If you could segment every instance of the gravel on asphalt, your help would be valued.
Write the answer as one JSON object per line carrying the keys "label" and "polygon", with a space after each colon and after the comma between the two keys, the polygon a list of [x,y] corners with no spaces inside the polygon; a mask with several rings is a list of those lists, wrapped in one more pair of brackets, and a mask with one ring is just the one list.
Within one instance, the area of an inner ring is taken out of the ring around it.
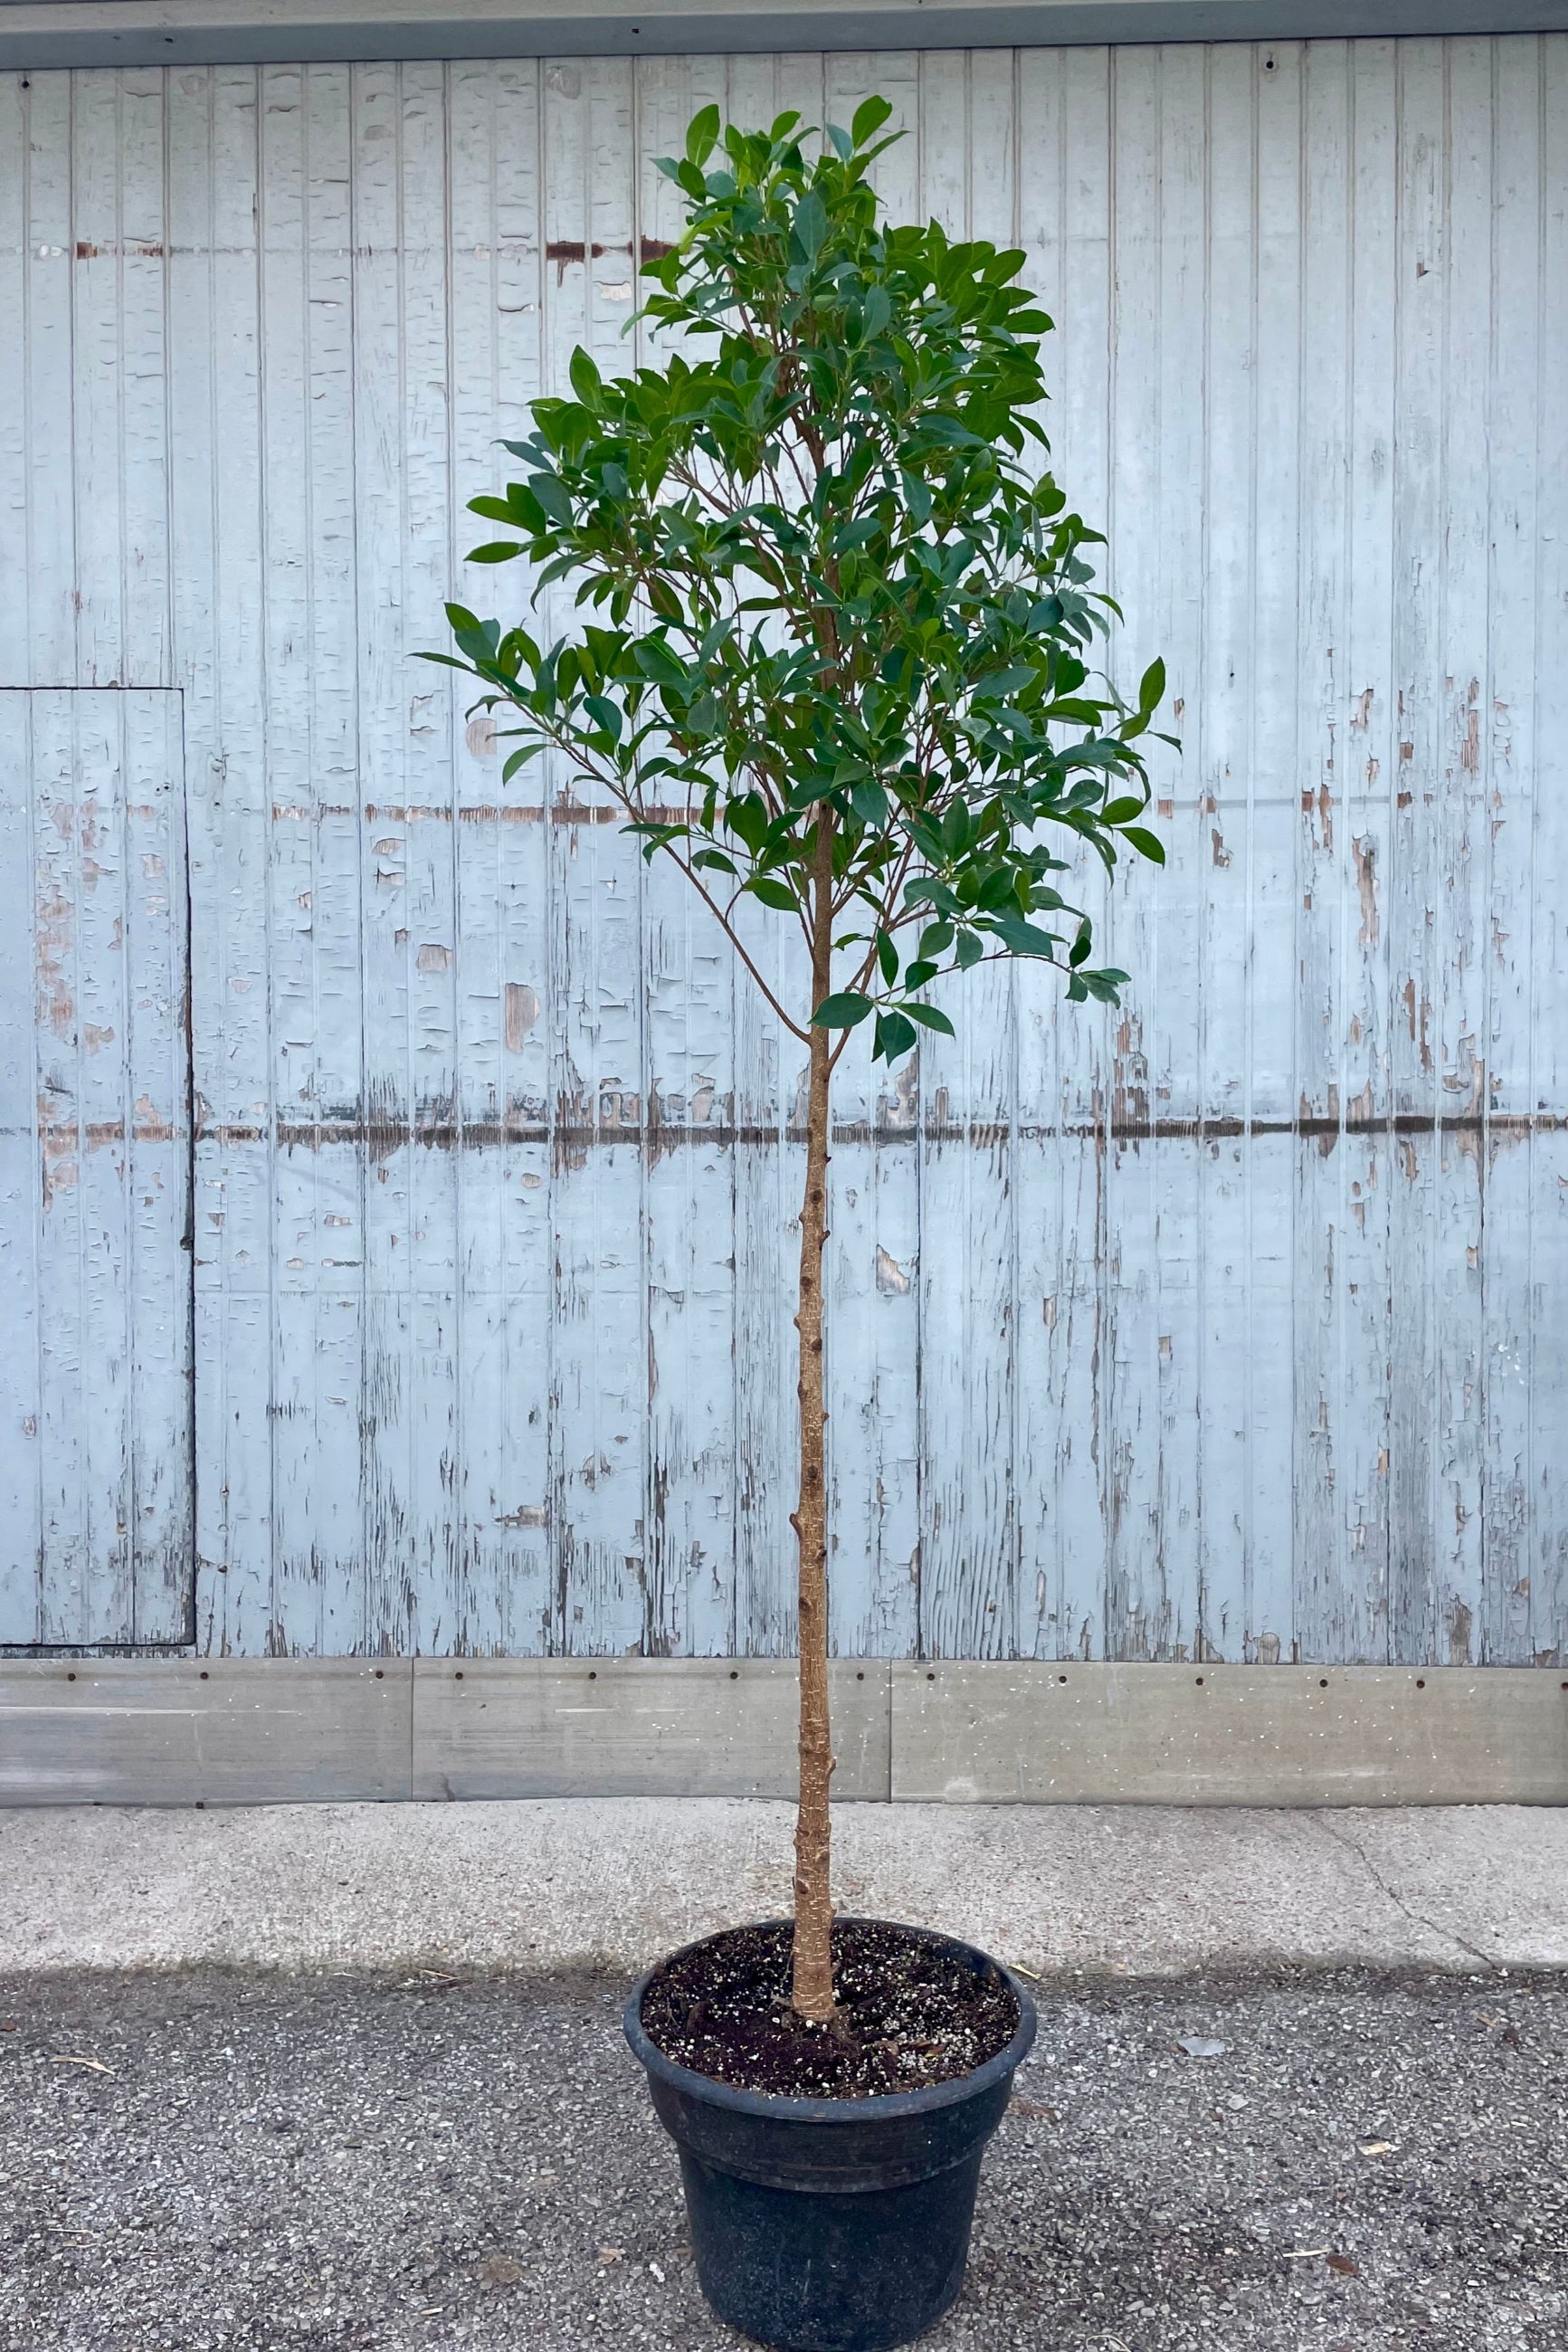
{"label": "gravel on asphalt", "polygon": [[[625,1984],[596,1977],[271,1977],[205,1972],[0,1980],[0,2347],[18,2352],[628,2352],[638,2347],[716,2352],[742,2342],[706,2312],[685,2241],[677,2167],[619,2030]],[[968,2284],[928,2352],[1559,2352],[1568,2338],[1568,1979],[1486,1972],[1469,1977],[1331,1975],[1040,1985],[1040,2037],[988,2159]]]}

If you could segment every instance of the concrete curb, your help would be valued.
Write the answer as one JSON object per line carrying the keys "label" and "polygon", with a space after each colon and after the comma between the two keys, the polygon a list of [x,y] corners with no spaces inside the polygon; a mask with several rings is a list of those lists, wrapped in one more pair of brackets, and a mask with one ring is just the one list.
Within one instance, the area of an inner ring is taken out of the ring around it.
{"label": "concrete curb", "polygon": [[[91,1808],[0,1811],[0,1974],[212,1965],[295,1969],[610,1966],[630,1972],[689,1936],[788,1906],[792,1811],[785,1803],[711,1799],[590,1799],[484,1803],[262,1807],[215,1812]],[[1205,1968],[1424,1967],[1453,1970],[1568,1968],[1568,1810],[1519,1807],[1293,1811],[909,1805],[838,1810],[835,1884],[840,1906],[918,1920],[967,1936],[1035,1973],[1179,1974]]]}
{"label": "concrete curb", "polygon": [[[226,1805],[422,1799],[791,1797],[796,1784],[797,1666],[791,1659],[273,1659],[123,1658],[0,1660],[0,1804]],[[1568,1803],[1568,1674],[1559,1669],[841,1660],[831,1664],[838,1798],[981,1803],[1274,1806]]]}

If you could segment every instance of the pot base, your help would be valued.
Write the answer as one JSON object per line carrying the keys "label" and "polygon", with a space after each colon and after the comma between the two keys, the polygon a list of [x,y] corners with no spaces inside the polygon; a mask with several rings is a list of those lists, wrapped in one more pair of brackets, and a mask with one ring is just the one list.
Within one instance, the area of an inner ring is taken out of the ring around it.
{"label": "pot base", "polygon": [[681,2164],[698,2281],[716,2315],[774,2352],[886,2352],[910,2343],[935,2325],[957,2296],[964,2282],[981,2149],[964,2163],[929,2179],[894,2189],[839,2196],[772,2189],[719,2172],[682,2150]]}

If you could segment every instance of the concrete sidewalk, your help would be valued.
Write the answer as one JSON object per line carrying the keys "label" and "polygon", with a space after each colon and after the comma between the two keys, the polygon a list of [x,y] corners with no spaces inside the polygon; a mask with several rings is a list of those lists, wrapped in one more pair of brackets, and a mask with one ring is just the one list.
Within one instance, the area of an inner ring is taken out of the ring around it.
{"label": "concrete sidewalk", "polygon": [[[217,1966],[370,1969],[420,1967],[637,1969],[686,1937],[789,1907],[792,1811],[783,1803],[639,1799],[257,1808],[221,1811],[68,1809],[0,1811],[0,1973]],[[1141,1977],[1299,1966],[1542,1969],[1568,1966],[1568,1811],[1529,1807],[1291,1811],[847,1804],[837,1810],[835,1888],[839,1906],[960,1932],[1027,1969]]]}

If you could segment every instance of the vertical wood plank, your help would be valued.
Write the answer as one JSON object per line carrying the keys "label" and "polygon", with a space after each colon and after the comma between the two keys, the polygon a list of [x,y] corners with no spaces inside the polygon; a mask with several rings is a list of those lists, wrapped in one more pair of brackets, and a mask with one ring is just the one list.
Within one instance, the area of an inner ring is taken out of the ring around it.
{"label": "vertical wood plank", "polygon": [[[864,1032],[852,1039],[835,1076],[826,1272],[829,1502],[830,1506],[829,1618],[831,1647],[841,1655],[908,1654],[917,1644],[916,1591],[923,1560],[917,1429],[920,1207],[915,1133],[917,1069],[912,1062],[893,1074],[871,1062],[871,1039]],[[897,220],[921,216],[921,60],[905,52],[841,52],[824,58],[819,120],[847,129],[864,97],[881,93],[894,109],[889,126],[912,132],[880,159],[875,184]]]}
{"label": "vertical wood plank", "polygon": [[[0,576],[17,586],[0,604],[0,687],[22,686],[30,680],[28,557],[30,425],[28,396],[29,347],[25,331],[0,338]],[[28,246],[30,142],[27,133],[31,77],[0,75],[0,315],[26,329],[30,270]]]}
{"label": "vertical wood plank", "polygon": [[1299,325],[1293,362],[1301,382],[1301,478],[1322,486],[1302,509],[1298,551],[1294,772],[1301,798],[1296,869],[1294,1050],[1298,1111],[1316,1122],[1318,1132],[1297,1139],[1293,1225],[1294,1368],[1295,1621],[1303,1657],[1333,1656],[1339,1638],[1337,1613],[1347,1559],[1334,1501],[1345,1476],[1339,1461],[1337,1319],[1333,1284],[1333,1242],[1341,1223],[1336,924],[1339,878],[1333,846],[1333,736],[1341,700],[1324,667],[1342,637],[1343,488],[1348,469],[1350,173],[1350,51],[1327,42],[1306,49],[1302,89],[1302,320],[1312,320],[1311,385]]}
{"label": "vertical wood plank", "polygon": [[[920,1601],[920,1653],[933,1656],[1005,1654],[1012,1642],[1017,1601],[1017,1519],[1014,1493],[1014,1149],[1016,1034],[1012,973],[1005,963],[983,967],[943,993],[956,1035],[923,1037],[920,1051],[923,1143],[921,1169],[921,1456],[923,1471]],[[974,52],[956,71],[954,61],[925,53],[920,60],[920,211],[942,221],[953,236],[982,236],[1003,247],[1017,235],[1017,156],[1010,53]]]}
{"label": "vertical wood plank", "polygon": [[[1387,44],[1316,45],[1310,52],[1305,107],[1308,163],[1302,370],[1310,343],[1318,394],[1302,411],[1309,439],[1302,466],[1321,487],[1303,528],[1300,688],[1301,905],[1297,919],[1301,983],[1297,1032],[1300,1114],[1308,1126],[1297,1160],[1297,1626],[1305,1656],[1376,1659],[1386,1654],[1389,1337],[1387,1277],[1388,1155],[1377,1130],[1385,1027],[1387,934],[1373,890],[1386,845],[1354,764],[1362,754],[1352,724],[1364,684],[1354,664],[1387,659],[1387,606],[1371,596],[1379,541],[1364,514],[1379,494],[1378,436],[1388,450],[1395,53]],[[1355,548],[1369,551],[1368,577],[1356,578]]]}
{"label": "vertical wood plank", "polygon": [[0,1643],[30,1644],[40,1637],[43,1604],[43,1466],[39,1277],[43,1169],[37,1131],[39,1097],[36,1046],[34,952],[35,803],[31,697],[20,691],[0,691],[0,1286],[10,1304],[7,1343],[0,1351]]}
{"label": "vertical wood plank", "polygon": [[[735,1208],[732,1044],[736,990],[748,986],[713,920],[671,858],[660,856],[643,866],[648,1344],[647,1647],[658,1654],[727,1654],[734,1645],[736,1518]],[[684,153],[686,124],[700,107],[713,102],[728,114],[727,64],[716,58],[643,60],[637,68],[635,120],[640,167],[625,275],[634,288],[645,242],[673,243],[684,227],[683,201],[651,159]],[[679,343],[643,327],[612,364],[665,365]]]}
{"label": "vertical wood plank", "polygon": [[[501,788],[501,761],[514,746],[465,721],[459,697],[449,716],[458,801],[458,981],[465,1117],[484,1135],[498,1121],[507,1141],[464,1152],[462,1459],[465,1645],[478,1652],[546,1649],[555,1610],[545,1519],[551,1358],[549,1096],[547,858],[538,764]],[[462,510],[466,499],[517,469],[495,442],[527,431],[527,401],[539,387],[538,70],[532,61],[506,66],[453,65],[450,80],[452,578],[482,529]],[[526,583],[517,572],[499,575],[514,609],[522,604]]]}
{"label": "vertical wood plank", "polygon": [[[1194,593],[1194,581],[1209,577],[1225,538],[1205,490],[1206,417],[1211,391],[1213,299],[1208,237],[1209,72],[1216,52],[1186,44],[1160,50],[1156,163],[1159,186],[1157,594],[1139,597],[1144,628],[1157,631],[1175,696],[1186,704],[1181,781],[1171,754],[1153,746],[1152,772],[1176,797],[1177,821],[1166,829],[1167,864],[1156,874],[1127,858],[1116,880],[1124,910],[1148,921],[1146,964],[1135,961],[1130,1001],[1152,1047],[1149,1113],[1154,1121],[1188,1121],[1207,1114],[1214,1099],[1207,1024],[1211,1003],[1224,999],[1226,984],[1205,986],[1206,898],[1216,875],[1212,841],[1214,783],[1206,680],[1209,600]],[[1177,1658],[1202,1654],[1206,1621],[1202,1577],[1203,1480],[1199,1335],[1210,1323],[1202,1257],[1204,1154],[1173,1131],[1150,1154],[1158,1202],[1154,1241],[1158,1443],[1159,1579],[1169,1642]],[[1211,321],[1197,365],[1190,325],[1197,317]],[[1124,673],[1133,655],[1118,646],[1117,667]],[[1183,987],[1176,974],[1198,972],[1197,986]]]}
{"label": "vertical wood plank", "polygon": [[[657,1631],[648,1616],[645,1511],[647,1375],[642,1129],[646,1091],[641,982],[642,860],[612,815],[610,821],[551,824],[555,1189],[557,1389],[552,1400],[552,1534],[559,1599],[558,1642],[567,1653],[608,1654],[640,1649]],[[557,61],[545,68],[542,170],[545,233],[544,338],[546,384],[565,384],[571,350],[580,342],[604,369],[622,359],[621,330],[632,308],[629,274],[632,214],[631,67],[610,61]],[[567,626],[570,601],[557,593],[547,606],[552,632]]]}
{"label": "vertical wood plank", "polygon": [[[756,987],[738,978],[734,1000],[733,1105],[738,1142],[735,1155],[733,1229],[735,1242],[734,1405],[737,1490],[735,1622],[738,1654],[789,1655],[798,1648],[796,1544],[789,1517],[798,1491],[797,1339],[793,1322],[799,1257],[799,1213],[804,1182],[803,1052],[779,1024]],[[824,59],[814,54],[781,58],[734,57],[727,61],[729,117],[747,128],[770,124],[779,112],[793,109],[810,124],[824,120]],[[782,1003],[800,1003],[809,993],[809,963],[796,926],[759,908],[746,919],[746,942]],[[829,1322],[828,1376],[832,1379],[834,1338]],[[834,1580],[830,1560],[830,1612],[834,1605]]]}
{"label": "vertical wood plank", "polygon": [[[416,1241],[420,1146],[412,1001],[420,947],[411,916],[410,868],[449,828],[443,781],[414,771],[415,749],[445,739],[434,715],[446,695],[437,672],[422,677],[406,658],[406,445],[402,295],[405,268],[430,270],[429,237],[414,229],[418,260],[405,256],[401,68],[380,63],[358,68],[351,79],[354,363],[353,391],[359,779],[349,799],[360,807],[360,925],[364,991],[363,1069],[355,1106],[367,1136],[362,1173],[365,1318],[360,1408],[367,1629],[391,1651],[438,1649],[453,1637],[446,1550],[426,1553],[422,1539],[434,1512],[422,1494],[415,1439],[422,1388],[438,1376],[443,1359],[423,1359],[415,1340],[423,1246]],[[438,609],[412,640],[439,646]],[[445,237],[436,248],[444,278]]]}
{"label": "vertical wood plank", "polygon": [[[1197,1357],[1198,1638],[1204,1656],[1232,1659],[1246,1655],[1246,1600],[1250,1530],[1248,1506],[1252,1270],[1247,1210],[1253,1147],[1248,1129],[1254,953],[1249,813],[1253,606],[1256,593],[1258,250],[1256,51],[1230,45],[1209,53],[1207,103],[1206,353],[1202,457],[1205,601],[1201,632],[1200,731],[1183,765],[1197,756],[1196,873],[1200,935],[1193,950],[1199,1022],[1197,1081],[1197,1281],[1189,1351]],[[1248,452],[1246,479],[1225,499],[1219,487],[1241,450]]]}
{"label": "vertical wood plank", "polygon": [[1397,788],[1391,872],[1364,865],[1364,844],[1357,842],[1358,874],[1391,940],[1390,1010],[1400,1004],[1389,1037],[1390,1110],[1414,1123],[1391,1159],[1390,1640],[1395,1656],[1411,1641],[1427,1655],[1437,1637],[1437,1495],[1436,1299],[1443,1252],[1437,1234],[1447,1148],[1432,1129],[1443,1103],[1435,1028],[1447,991],[1442,963],[1450,929],[1443,856],[1448,845],[1450,778],[1445,740],[1448,693],[1439,673],[1447,654],[1443,568],[1428,559],[1443,530],[1447,384],[1446,281],[1452,258],[1448,222],[1445,52],[1441,45],[1416,42],[1397,51],[1398,144],[1396,164],[1398,217],[1395,315],[1397,337],[1397,495],[1392,515]]}
{"label": "vertical wood plank", "polygon": [[[454,730],[433,723],[421,697],[434,681],[411,657],[415,646],[437,642],[452,546],[450,281],[453,229],[448,212],[451,163],[446,68],[408,59],[397,68],[395,155],[398,196],[397,336],[400,369],[395,460],[401,505],[394,614],[397,696],[408,713],[402,766],[406,803],[402,898],[406,999],[404,1098],[413,1143],[406,1160],[411,1291],[413,1612],[419,1647],[466,1648],[476,1604],[463,1467],[471,1288],[488,1287],[477,1186],[493,1181],[497,1165],[476,1162],[470,1181],[469,1126],[483,1111],[468,1082],[467,1057],[479,1038],[461,1013],[471,980],[461,881],[466,850]],[[476,892],[475,952],[482,972],[486,950]],[[473,1339],[483,1351],[486,1307],[473,1316]],[[481,1251],[478,1265],[469,1264],[471,1231]]]}
{"label": "vertical wood plank", "polygon": [[72,76],[57,73],[30,77],[21,121],[26,145],[25,287],[22,330],[26,376],[25,418],[27,498],[26,568],[22,585],[26,609],[27,658],[25,681],[41,686],[68,685],[78,677],[76,603],[78,572],[72,432],[74,382],[72,291]]}
{"label": "vertical wood plank", "polygon": [[[1019,1275],[1016,1332],[1019,1432],[1016,1477],[1020,1551],[1019,1647],[1038,1655],[1103,1655],[1107,1612],[1102,1387],[1108,1107],[1101,1079],[1111,1016],[1099,1006],[1067,1007],[1053,975],[1019,975],[1017,1223]],[[1021,235],[1055,331],[1046,345],[1051,466],[1071,505],[1098,529],[1109,516],[1112,286],[1111,54],[1092,47],[1020,55],[1019,149],[1022,199]],[[1108,952],[1107,897],[1098,874],[1080,864],[1071,883]]]}
{"label": "vertical wood plank", "polygon": [[[1101,1262],[1107,1318],[1102,1377],[1106,1382],[1110,1433],[1101,1463],[1107,1549],[1107,1641],[1113,1654],[1135,1657],[1188,1651],[1194,1636],[1196,1595],[1173,1570],[1185,1529],[1166,1515],[1164,1407],[1167,1369],[1174,1366],[1175,1335],[1162,1328],[1159,1258],[1163,1154],[1150,1129],[1170,1074],[1160,1063],[1158,942],[1165,900],[1120,882],[1110,896],[1103,937],[1110,960],[1131,975],[1114,1026],[1113,1056],[1108,1070],[1107,1248]],[[1108,527],[1118,588],[1133,545],[1158,549],[1162,510],[1162,404],[1166,391],[1162,334],[1164,276],[1162,94],[1166,53],[1150,47],[1113,53],[1111,142],[1113,297]],[[1154,556],[1155,605],[1163,624],[1171,617],[1163,560]],[[1174,680],[1178,709],[1184,709],[1191,690],[1178,668]],[[1176,808],[1169,794],[1158,805],[1168,821]]]}
{"label": "vertical wood plank", "polygon": [[1298,1650],[1294,1585],[1295,1302],[1292,1234],[1298,1146],[1289,1131],[1301,1095],[1296,1062],[1297,934],[1305,914],[1297,868],[1299,817],[1299,554],[1301,505],[1312,480],[1303,464],[1302,409],[1311,395],[1299,358],[1304,277],[1302,141],[1308,52],[1300,44],[1274,44],[1253,55],[1257,110],[1254,167],[1257,208],[1249,667],[1253,686],[1245,745],[1249,921],[1249,1024],[1242,1109],[1248,1143],[1242,1244],[1249,1272],[1245,1350],[1248,1411],[1243,1512],[1247,1529],[1242,1653],[1249,1662],[1290,1661]]}
{"label": "vertical wood plank", "polygon": [[1568,610],[1568,407],[1552,390],[1568,376],[1568,40],[1554,37],[1534,45],[1541,61],[1542,172],[1537,471],[1542,499],[1538,551],[1534,732],[1540,763],[1536,796],[1534,1014],[1531,1034],[1533,1108],[1545,1114],[1533,1144],[1532,1213],[1529,1239],[1531,1468],[1533,1506],[1531,1639],[1534,1654],[1544,1662],[1568,1661],[1568,1470],[1561,1440],[1561,1399],[1568,1390],[1568,1319],[1561,1307],[1562,1269],[1568,1261],[1568,1145],[1563,1132],[1568,1081],[1568,668],[1556,653],[1562,614]]}
{"label": "vertical wood plank", "polygon": [[1485,956],[1488,979],[1484,1109],[1484,1202],[1480,1252],[1482,1335],[1481,1391],[1484,1591],[1477,1654],[1488,1662],[1527,1663],[1531,1657],[1531,1267],[1533,1086],[1537,928],[1552,910],[1536,903],[1536,872],[1550,885],[1552,813],[1539,806],[1535,781],[1546,750],[1535,738],[1540,612],[1537,600],[1542,485],[1538,454],[1543,327],[1542,295],[1543,183],[1542,49],[1537,42],[1507,40],[1496,44],[1493,110],[1493,317],[1489,355],[1490,703],[1483,716],[1491,776],[1486,808],[1491,881]]}
{"label": "vertical wood plank", "polygon": [[133,1632],[127,1206],[124,1182],[126,1112],[124,948],[127,885],[120,698],[56,691],[37,696],[35,744],[38,816],[35,951],[37,995],[41,1142],[47,1169],[40,1262],[46,1498],[43,1634],[53,1642],[127,1641]]}
{"label": "vertical wood plank", "polygon": [[277,1267],[271,1192],[269,804],[263,586],[265,543],[258,231],[266,198],[260,173],[259,76],[252,67],[184,71],[170,80],[170,433],[184,457],[171,475],[175,660],[183,688],[190,784],[191,878],[195,940],[191,1006],[197,1118],[195,1205],[198,1637],[204,1649],[255,1654],[266,1649],[273,1612],[273,1290]]}
{"label": "vertical wood plank", "polygon": [[[1484,1359],[1482,1273],[1491,909],[1496,906],[1490,805],[1497,790],[1490,719],[1495,696],[1488,622],[1492,562],[1488,455],[1491,440],[1495,187],[1493,42],[1479,38],[1445,44],[1442,458],[1442,687],[1445,723],[1433,902],[1443,968],[1442,1005],[1437,1026],[1440,1113],[1447,1122],[1437,1156],[1436,1277],[1433,1298],[1431,1602],[1427,1654],[1459,1666],[1479,1659],[1484,1601],[1482,1456]],[[1421,1641],[1395,1630],[1396,1655]]]}
{"label": "vertical wood plank", "polygon": [[73,407],[68,428],[76,478],[77,557],[78,569],[76,679],[88,686],[124,683],[125,555],[121,394],[124,373],[123,311],[120,230],[124,167],[120,137],[123,78],[103,68],[72,76],[71,211],[68,236],[72,310]]}
{"label": "vertical wood plank", "polygon": [[165,199],[163,75],[157,68],[86,71],[74,77],[71,249],[75,408],[72,419],[79,570],[77,679],[81,684],[156,685],[166,680],[169,655],[168,466],[165,328],[168,257]]}
{"label": "vertical wood plank", "polygon": [[340,1136],[339,1114],[358,1102],[361,1041],[353,621],[350,215],[347,68],[265,68],[261,79],[264,194],[260,349],[263,370],[267,755],[271,778],[290,780],[287,797],[274,791],[269,888],[275,1248],[274,1536],[274,1647],[306,1654],[341,1653],[362,1639],[362,1522],[358,1418],[362,1308],[359,1149]]}
{"label": "vertical wood plank", "polygon": [[121,1183],[127,1196],[127,1261],[123,1272],[130,1381],[129,1538],[132,1588],[131,1638],[138,1643],[184,1643],[192,1638],[194,1593],[192,1315],[188,882],[182,717],[177,696],[137,691],[111,698],[120,707],[124,804],[125,868],[121,999],[124,1024]]}
{"label": "vertical wood plank", "polygon": [[[1061,1303],[1063,1160],[1067,1149],[1056,1102],[1058,1020],[1063,1015],[1054,985],[1034,985],[1021,973],[1017,985],[1013,1185],[1017,1259],[1014,1347],[1016,1389],[1014,1486],[1018,1534],[1018,1579],[1012,1637],[1020,1654],[1048,1657],[1061,1647],[1064,1556],[1057,1495],[1059,1465],[1073,1441],[1064,1423],[1063,1362],[1053,1331]],[[1068,111],[1062,77],[1068,51],[1020,51],[1016,73],[1016,128],[1019,186],[1018,240],[1029,257],[1027,281],[1050,317],[1060,321],[1067,277],[1064,173]],[[1046,338],[1041,357],[1049,381],[1054,378],[1061,353],[1061,329]],[[1056,432],[1056,409],[1049,402],[1039,421],[1049,436]],[[1033,463],[1042,471],[1049,459],[1038,449]]]}

